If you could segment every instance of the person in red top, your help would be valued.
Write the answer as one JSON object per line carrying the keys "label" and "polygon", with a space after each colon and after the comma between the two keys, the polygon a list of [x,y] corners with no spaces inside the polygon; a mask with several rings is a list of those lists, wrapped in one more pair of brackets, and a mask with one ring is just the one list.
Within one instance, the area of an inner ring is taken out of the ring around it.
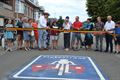
{"label": "person in red top", "polygon": [[[38,30],[34,30],[34,33],[37,46],[38,44]],[[32,25],[33,28],[38,28],[38,24],[35,20],[34,18]]]}
{"label": "person in red top", "polygon": [[[72,35],[72,41],[71,46],[72,44],[72,49],[74,50],[79,48],[79,43],[83,44],[82,43],[81,34],[76,32],[73,32]],[[82,22],[79,21],[79,16],[76,16],[75,19],[75,21],[72,26],[73,30],[80,30],[82,27]],[[75,49],[75,41],[77,38],[76,47]],[[82,46],[81,45],[81,47],[82,47]]]}
{"label": "person in red top", "polygon": [[79,17],[77,15],[76,20],[73,24],[72,28],[74,29],[72,30],[80,30],[80,29],[82,26],[82,22],[79,21]]}
{"label": "person in red top", "polygon": [[[51,30],[50,32],[51,42],[52,40],[51,48],[55,50],[56,48],[57,50],[58,45],[59,33],[59,31],[53,30]],[[51,26],[51,29],[58,29],[57,21],[58,20],[54,19]]]}

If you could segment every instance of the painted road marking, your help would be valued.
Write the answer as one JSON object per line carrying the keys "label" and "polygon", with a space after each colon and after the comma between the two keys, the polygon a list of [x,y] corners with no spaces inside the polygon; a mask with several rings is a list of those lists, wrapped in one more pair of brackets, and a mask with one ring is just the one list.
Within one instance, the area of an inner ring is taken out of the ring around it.
{"label": "painted road marking", "polygon": [[[14,79],[28,79],[32,80],[30,79],[38,80],[42,79],[47,80],[109,80],[105,78],[107,77],[104,77],[104,76],[98,68],[90,57],[78,56],[71,56],[63,55],[65,56],[59,55],[42,55],[38,57],[22,69],[15,74],[13,76]],[[26,71],[30,71],[32,65],[33,65],[35,66],[33,67],[38,69],[38,73],[37,71],[31,72],[33,71],[29,72]],[[41,69],[43,73],[43,70],[45,74],[43,75],[42,75],[41,71]],[[33,74],[36,75],[33,73],[37,73],[37,75],[36,76],[32,76]],[[58,72],[59,73],[55,73],[56,69]],[[55,75],[53,76],[49,76],[49,74],[51,75]],[[41,62],[40,61],[43,61],[41,65]],[[92,73],[92,74],[90,73],[91,71]],[[46,62],[48,63],[43,63]],[[79,65],[82,64],[81,66]],[[43,76],[38,76],[41,75]],[[48,60],[46,60],[47,58]],[[46,61],[44,61],[45,59]],[[30,75],[31,73],[32,75]],[[28,73],[30,74],[27,74]],[[75,76],[72,76],[73,75]],[[85,76],[87,77],[84,77]]]}

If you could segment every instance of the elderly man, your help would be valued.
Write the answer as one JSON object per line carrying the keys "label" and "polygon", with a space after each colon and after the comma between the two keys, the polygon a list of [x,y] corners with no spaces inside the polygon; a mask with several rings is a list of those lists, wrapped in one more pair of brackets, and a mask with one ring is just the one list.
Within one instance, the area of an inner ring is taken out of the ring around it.
{"label": "elderly man", "polygon": [[[98,51],[102,52],[103,48],[102,50],[103,44],[103,34],[97,34],[96,37],[96,50],[94,51]],[[95,30],[98,31],[103,31],[104,27],[104,23],[101,21],[101,17],[97,17],[97,23],[95,25]]]}
{"label": "elderly man", "polygon": [[[47,50],[47,44],[46,46],[47,38],[47,34],[48,34],[46,30],[39,30],[38,33],[39,34],[38,39],[38,44],[39,50]],[[47,25],[47,19],[49,15],[49,13],[42,13],[44,14],[40,17],[39,21],[38,28],[42,28],[40,29],[44,28],[48,28]],[[43,46],[42,47],[42,45],[43,45]]]}
{"label": "elderly man", "polygon": [[115,27],[115,23],[116,22],[112,21],[112,17],[110,16],[108,16],[107,19],[108,20],[105,24],[104,29],[106,32],[105,36],[106,42],[106,48],[105,52],[108,52],[109,50],[109,46],[110,48],[110,53],[114,52],[113,51],[113,44],[112,39],[113,41],[113,36],[110,34],[113,34],[113,30]]}

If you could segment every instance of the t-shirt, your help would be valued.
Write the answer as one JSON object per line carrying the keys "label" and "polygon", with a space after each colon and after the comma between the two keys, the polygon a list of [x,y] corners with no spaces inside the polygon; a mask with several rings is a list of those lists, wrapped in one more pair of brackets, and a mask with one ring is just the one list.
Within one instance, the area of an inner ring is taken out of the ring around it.
{"label": "t-shirt", "polygon": [[[63,26],[64,30],[70,30],[72,25],[72,23],[70,22],[66,23],[68,24],[64,23]],[[68,32],[63,32],[66,33],[70,33]]]}
{"label": "t-shirt", "polygon": [[[32,22],[32,27],[34,28],[38,28],[38,24],[34,22],[33,24]],[[37,31],[39,30],[34,30],[35,33],[39,32]]]}
{"label": "t-shirt", "polygon": [[28,23],[23,23],[23,28],[32,28],[32,26]]}
{"label": "t-shirt", "polygon": [[6,24],[5,26],[6,28],[10,28],[14,26],[11,24]]}
{"label": "t-shirt", "polygon": [[[31,24],[27,23],[23,23],[23,28],[32,28]],[[32,32],[29,30],[24,30],[24,32]]]}
{"label": "t-shirt", "polygon": [[92,30],[94,26],[93,23],[87,23],[85,27],[83,28],[90,30]]}
{"label": "t-shirt", "polygon": [[[5,38],[8,39],[13,39],[13,35],[14,36],[12,31],[8,30],[6,30],[5,34]],[[10,28],[14,26],[11,24],[6,24],[5,26],[6,28]]]}
{"label": "t-shirt", "polygon": [[63,24],[63,28],[66,30],[70,30],[72,25],[71,21],[70,23],[69,21],[66,25],[66,23]]}
{"label": "t-shirt", "polygon": [[61,29],[63,25],[64,21],[63,19],[59,19],[57,23],[58,28]]}
{"label": "t-shirt", "polygon": [[[6,24],[5,27],[8,28],[12,28],[14,26],[11,24]],[[7,31],[9,31],[8,29]],[[11,32],[12,32],[12,31],[11,30]]]}
{"label": "t-shirt", "polygon": [[120,28],[115,28],[115,34],[120,34]]}
{"label": "t-shirt", "polygon": [[[53,30],[52,31],[51,29],[50,34],[55,36],[59,35],[59,31]],[[52,23],[52,29],[58,29],[58,27],[56,23]]]}
{"label": "t-shirt", "polygon": [[[19,21],[16,26],[18,26],[18,28],[23,28],[23,22],[21,22]],[[18,34],[19,34],[23,35],[23,31],[18,30],[17,33]]]}
{"label": "t-shirt", "polygon": [[79,30],[82,26],[82,22],[78,21],[75,21],[73,24],[73,29]]}
{"label": "t-shirt", "polygon": [[19,21],[16,26],[18,26],[18,28],[22,28],[22,24],[24,23]]}
{"label": "t-shirt", "polygon": [[98,31],[100,31],[104,29],[104,23],[102,22],[97,22],[95,25],[95,29]]}

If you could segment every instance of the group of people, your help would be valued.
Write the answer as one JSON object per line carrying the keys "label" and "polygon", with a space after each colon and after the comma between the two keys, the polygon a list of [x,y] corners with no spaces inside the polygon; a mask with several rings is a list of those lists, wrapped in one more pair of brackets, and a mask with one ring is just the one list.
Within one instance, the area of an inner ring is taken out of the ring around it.
{"label": "group of people", "polygon": [[[35,20],[26,18],[27,17],[22,17],[24,18],[20,18],[20,19],[14,27],[13,25],[15,25],[11,22],[13,21],[9,19],[6,23],[5,27],[6,29],[4,33],[5,42],[4,46],[5,44],[4,49],[5,47],[6,51],[13,51],[14,40],[15,41],[17,41],[17,49],[21,49],[19,50],[23,49],[23,45],[24,45],[24,49],[27,51],[33,49],[34,48],[34,44],[35,40],[37,45],[38,41],[38,31],[34,30],[35,31],[31,30],[18,30],[17,32],[13,30],[7,30],[7,28],[15,28],[16,25],[16,27],[21,28],[37,28],[38,26],[37,22]],[[17,33],[17,38],[16,36]]]}
{"label": "group of people", "polygon": [[[80,46],[82,48],[84,45],[86,49],[91,49],[94,41],[94,35],[95,37],[96,47],[95,51],[97,51],[104,52],[116,53],[120,53],[120,22],[115,23],[112,19],[111,15],[107,17],[107,21],[106,23],[102,22],[101,17],[97,17],[97,20],[94,24],[90,18],[88,18],[86,22],[82,23],[79,19],[79,15],[75,17],[75,21],[73,23],[69,20],[69,16],[65,16],[67,17],[63,20],[61,16],[59,20],[55,19],[50,20],[48,17],[49,17],[49,13],[43,13],[42,17],[41,15],[38,22],[32,19],[29,19],[25,17],[20,19],[16,25],[17,27],[22,28],[23,28],[23,30],[17,31],[17,48],[19,49],[23,49],[23,41],[24,43],[24,48],[27,52],[28,51],[32,49],[37,48],[41,51],[44,50],[53,49],[57,49],[58,47],[59,34],[61,33],[60,30],[64,30],[66,31],[62,32],[64,37],[63,36],[64,44],[64,49],[65,51],[69,51],[70,49],[75,50],[79,49]],[[14,34],[13,35],[13,31],[7,30],[5,32],[5,37],[7,45],[6,46],[6,51],[12,51]],[[7,24],[5,26],[6,28],[14,26],[11,24],[11,20],[9,20]],[[106,47],[105,51],[103,49],[103,38],[105,38],[106,42]],[[24,30],[24,27],[25,28],[38,28],[38,30]],[[100,32],[98,33],[89,33],[87,32],[92,31],[94,30]],[[113,41],[115,41],[115,52],[113,50]],[[83,30],[87,31],[83,33],[82,32],[78,32],[76,31],[81,31]],[[83,40],[82,34],[83,35],[85,36]],[[70,32],[70,30],[73,31],[75,32]]]}

